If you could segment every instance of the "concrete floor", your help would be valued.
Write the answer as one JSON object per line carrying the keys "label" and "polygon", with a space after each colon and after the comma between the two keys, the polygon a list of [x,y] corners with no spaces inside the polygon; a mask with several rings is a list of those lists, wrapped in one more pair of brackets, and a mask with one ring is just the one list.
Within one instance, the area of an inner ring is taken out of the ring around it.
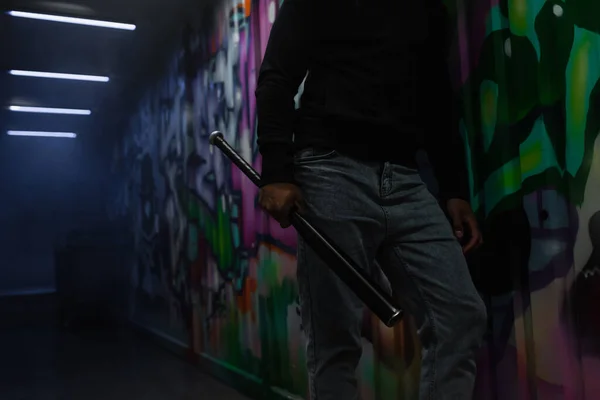
{"label": "concrete floor", "polygon": [[39,304],[21,304],[0,299],[0,400],[192,400],[206,399],[249,400],[234,390],[203,374],[199,370],[158,347],[148,340],[123,330],[98,332],[87,330],[75,334],[59,329],[50,301],[46,305],[47,309],[40,309]]}

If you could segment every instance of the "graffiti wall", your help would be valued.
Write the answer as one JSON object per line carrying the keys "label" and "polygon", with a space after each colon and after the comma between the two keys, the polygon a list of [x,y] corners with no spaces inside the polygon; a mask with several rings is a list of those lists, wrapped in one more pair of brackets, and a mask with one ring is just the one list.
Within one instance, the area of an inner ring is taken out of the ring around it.
{"label": "graffiti wall", "polygon": [[121,186],[115,202],[109,210],[110,216],[114,218],[125,215],[130,218],[135,245],[135,255],[132,262],[131,275],[132,286],[130,314],[137,323],[159,329],[176,340],[187,343],[191,336],[189,273],[188,252],[188,200],[190,196],[185,184],[185,152],[187,147],[186,122],[185,82],[178,70],[179,62],[175,62],[168,77],[151,89],[141,103],[136,114],[130,121],[128,132],[114,150],[113,163],[113,172]]}
{"label": "graffiti wall", "polygon": [[490,337],[480,361],[479,398],[526,399],[591,399],[600,396],[599,330],[598,315],[600,284],[598,277],[600,217],[600,21],[600,4],[596,1],[514,0],[486,1],[453,8],[458,22],[456,77],[462,91],[464,103],[463,125],[471,167],[472,200],[484,223],[486,245],[472,262],[473,269],[491,310]]}
{"label": "graffiti wall", "polygon": [[[447,3],[457,23],[455,42],[455,81],[463,102],[462,128],[471,171],[472,201],[485,230],[486,245],[469,259],[473,275],[490,309],[490,328],[480,356],[477,399],[592,399],[600,396],[600,324],[596,314],[600,303],[600,22],[600,3],[590,0],[452,0]],[[228,141],[259,170],[261,162],[256,146],[256,118],[254,94],[257,73],[271,27],[280,6],[280,0],[222,0],[201,17],[200,31],[188,30],[166,78],[148,90],[122,141],[115,148],[115,175],[122,178],[122,187],[112,214],[129,215],[137,245],[132,267],[132,319],[188,345],[192,351],[289,393],[306,396],[307,389],[302,328],[299,316],[295,270],[296,235],[268,219],[256,206],[257,189],[208,144],[208,135],[215,130],[223,131]],[[359,370],[363,400],[416,399],[420,356],[418,342],[409,319],[391,331],[365,313],[363,358]]]}

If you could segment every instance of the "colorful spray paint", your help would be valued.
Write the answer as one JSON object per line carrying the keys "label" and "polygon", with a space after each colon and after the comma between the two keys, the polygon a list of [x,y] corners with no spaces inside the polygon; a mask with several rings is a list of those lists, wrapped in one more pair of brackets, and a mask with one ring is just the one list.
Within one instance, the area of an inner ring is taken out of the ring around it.
{"label": "colorful spray paint", "polygon": [[[486,233],[485,251],[470,260],[475,278],[490,309],[490,331],[480,355],[476,399],[594,399],[600,396],[600,327],[595,316],[600,305],[600,213],[600,3],[590,0],[482,0],[474,2],[447,1],[457,22],[455,42],[456,85],[463,102],[462,125],[471,172],[472,200]],[[257,70],[280,2],[271,0],[220,2],[205,16],[201,32],[189,32],[187,49],[173,63],[170,74],[147,94],[114,156],[120,172],[129,174],[115,209],[131,216],[136,240],[136,262],[132,270],[132,318],[185,342],[191,349],[263,380],[267,384],[305,397],[307,391],[302,330],[298,309],[295,270],[295,236],[266,217],[256,206],[257,189],[208,145],[208,135],[217,128],[259,170],[261,162],[256,146],[256,107],[254,97]],[[419,370],[419,346],[410,319],[392,331],[365,314],[364,355],[359,370],[363,400],[416,399]]]}

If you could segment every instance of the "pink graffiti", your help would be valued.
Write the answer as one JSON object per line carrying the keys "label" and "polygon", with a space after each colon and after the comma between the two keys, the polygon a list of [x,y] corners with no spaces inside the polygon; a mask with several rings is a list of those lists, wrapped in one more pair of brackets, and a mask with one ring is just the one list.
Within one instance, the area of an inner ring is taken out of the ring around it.
{"label": "pink graffiti", "polygon": [[275,16],[278,9],[278,3],[274,0],[258,0],[251,16],[253,29],[257,32],[256,39],[260,46],[260,53],[261,59],[265,52],[272,24],[269,18],[269,6],[275,7]]}
{"label": "pink graffiti", "polygon": [[[270,24],[263,22],[268,20],[267,11],[269,1],[259,1],[258,10],[253,10],[248,28],[240,31],[239,40],[240,54],[238,75],[240,80],[243,106],[239,128],[240,142],[253,149],[255,140],[256,120],[256,109],[255,94],[257,73],[260,65],[255,51],[257,43],[262,53],[266,45],[270,28]],[[252,182],[243,175],[238,169],[234,168],[232,172],[232,188],[237,192],[241,193],[241,238],[243,247],[250,248],[256,245],[256,236],[270,236],[286,246],[296,247],[296,234],[292,229],[283,230],[277,222],[267,217],[263,211],[256,207],[256,201],[258,194],[258,190]],[[261,158],[259,154],[251,161],[254,168],[260,172],[261,168]],[[257,29],[260,31],[260,40],[251,40],[255,36],[251,33]]]}

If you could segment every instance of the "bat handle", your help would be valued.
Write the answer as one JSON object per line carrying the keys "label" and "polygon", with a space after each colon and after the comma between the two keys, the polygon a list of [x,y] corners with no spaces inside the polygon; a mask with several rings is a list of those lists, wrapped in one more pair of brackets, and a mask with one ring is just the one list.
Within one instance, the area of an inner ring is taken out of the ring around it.
{"label": "bat handle", "polygon": [[255,185],[260,186],[261,178],[255,169],[234,150],[224,138],[223,134],[219,131],[215,131],[210,135],[209,139],[209,143],[217,147],[251,180]]}
{"label": "bat handle", "polygon": [[[351,260],[327,238],[298,213],[294,212],[292,216],[293,225],[301,236],[305,238],[313,238],[312,244],[326,250],[326,254],[335,254],[334,258],[343,260],[348,269],[335,268],[335,272],[346,282],[350,282],[357,287],[363,288],[357,294],[361,298],[386,326],[393,327],[403,318],[403,311],[394,306],[392,298],[362,273],[359,267],[353,264]],[[209,142],[221,150],[255,185],[260,186],[261,178],[257,171],[233,149],[225,139],[221,132],[217,131],[210,135]]]}

